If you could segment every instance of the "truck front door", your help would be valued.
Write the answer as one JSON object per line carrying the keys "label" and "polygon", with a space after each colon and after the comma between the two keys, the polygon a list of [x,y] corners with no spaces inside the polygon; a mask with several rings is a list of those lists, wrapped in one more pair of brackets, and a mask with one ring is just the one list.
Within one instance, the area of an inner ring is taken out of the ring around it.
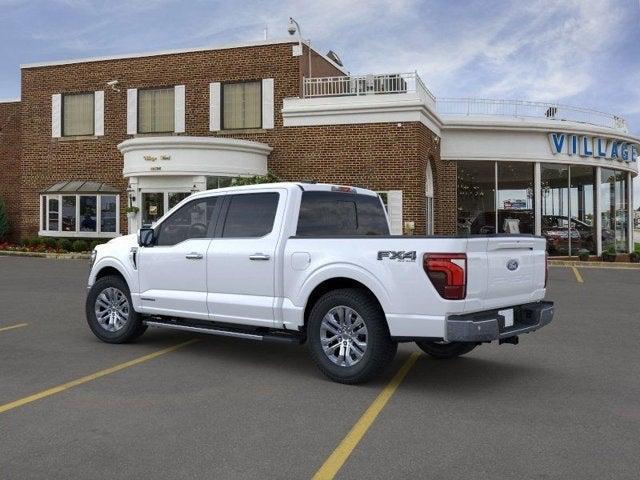
{"label": "truck front door", "polygon": [[154,246],[139,248],[138,272],[140,284],[141,305],[144,313],[175,316],[208,320],[206,277],[206,253],[214,233],[215,223],[219,210],[217,197],[213,196],[193,200],[182,206],[159,224],[155,232],[156,242]]}

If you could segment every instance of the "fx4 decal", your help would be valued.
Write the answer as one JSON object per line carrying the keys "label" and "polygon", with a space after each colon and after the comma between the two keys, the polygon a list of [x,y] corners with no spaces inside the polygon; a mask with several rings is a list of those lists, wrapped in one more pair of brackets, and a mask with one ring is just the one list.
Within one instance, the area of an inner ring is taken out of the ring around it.
{"label": "fx4 decal", "polygon": [[416,251],[379,251],[377,255],[377,259],[380,260],[388,259],[391,260],[396,260],[400,262],[414,262],[416,259]]}

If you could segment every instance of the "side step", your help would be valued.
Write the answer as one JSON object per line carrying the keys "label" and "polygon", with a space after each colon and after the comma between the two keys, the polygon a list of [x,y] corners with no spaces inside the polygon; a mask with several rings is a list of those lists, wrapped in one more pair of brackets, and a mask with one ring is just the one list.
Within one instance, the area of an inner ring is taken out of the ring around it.
{"label": "side step", "polygon": [[145,320],[142,322],[150,327],[164,328],[223,336],[247,339],[257,341],[264,341],[297,344],[303,343],[301,337],[292,333],[263,333],[259,331],[245,331],[229,327],[222,327],[218,325],[209,326],[201,324],[190,324],[181,322],[167,321],[159,319]]}

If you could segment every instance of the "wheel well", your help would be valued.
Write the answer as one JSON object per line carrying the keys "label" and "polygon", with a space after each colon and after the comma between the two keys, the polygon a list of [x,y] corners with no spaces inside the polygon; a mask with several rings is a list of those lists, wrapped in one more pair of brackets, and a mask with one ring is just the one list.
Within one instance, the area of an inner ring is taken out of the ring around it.
{"label": "wheel well", "polygon": [[373,292],[368,287],[361,283],[350,278],[340,277],[336,278],[330,279],[319,284],[311,293],[306,304],[304,314],[304,324],[306,325],[311,311],[316,302],[325,294],[333,290],[348,288],[355,288],[361,290],[371,297],[375,301],[382,312],[384,311],[379,301]]}
{"label": "wheel well", "polygon": [[120,272],[120,271],[113,267],[104,267],[98,272],[96,276],[96,280],[97,280],[106,276],[111,276],[109,275],[117,276],[121,278],[127,283],[126,279],[125,278]]}

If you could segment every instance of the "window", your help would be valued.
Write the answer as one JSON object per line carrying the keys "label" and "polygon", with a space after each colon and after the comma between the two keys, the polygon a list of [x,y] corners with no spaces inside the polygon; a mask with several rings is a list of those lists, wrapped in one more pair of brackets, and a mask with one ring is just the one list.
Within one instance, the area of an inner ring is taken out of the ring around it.
{"label": "window", "polygon": [[100,228],[101,232],[109,232],[116,233],[117,213],[117,203],[115,195],[101,195],[101,221]]}
{"label": "window", "polygon": [[495,233],[496,215],[495,205],[496,177],[495,162],[481,161],[458,161],[457,166],[457,187],[458,233],[462,235],[469,234],[490,234]]}
{"label": "window", "polygon": [[48,193],[41,196],[41,235],[65,237],[115,237],[119,231],[119,197],[114,194],[54,194]]}
{"label": "window", "polygon": [[138,95],[138,133],[163,133],[174,132],[175,128],[175,88],[167,88],[139,90]]}
{"label": "window", "polygon": [[206,190],[228,187],[232,185],[233,177],[213,176],[206,176]]}
{"label": "window", "polygon": [[222,108],[223,116],[222,129],[244,129],[261,128],[262,124],[262,84],[259,80],[255,82],[229,83],[223,85],[223,104]]}
{"label": "window", "polygon": [[86,136],[94,134],[94,105],[94,92],[90,93],[70,94],[63,95],[62,136]]}
{"label": "window", "polygon": [[389,235],[389,230],[384,213],[383,206],[378,196],[356,195],[349,193],[327,192],[317,191],[313,192],[303,192],[297,229],[297,236],[331,236],[354,235]]}
{"label": "window", "polygon": [[162,217],[165,213],[164,202],[164,193],[160,192],[146,192],[142,194],[142,225],[151,225]]}
{"label": "window", "polygon": [[168,200],[168,209],[170,209],[174,207],[184,199],[188,197],[192,193],[188,192],[171,192],[167,194]]}
{"label": "window", "polygon": [[172,246],[189,239],[210,238],[213,226],[213,219],[215,208],[217,201],[217,197],[208,197],[194,200],[184,205],[171,215],[164,221],[160,224],[156,233],[157,237],[157,245],[162,246]]}
{"label": "window", "polygon": [[601,205],[602,237],[602,250],[605,252],[610,249],[615,249],[616,252],[624,252],[628,251],[628,221],[629,217],[627,205],[628,190],[627,173],[625,172],[602,168],[601,173],[600,198]]}
{"label": "window", "polygon": [[274,192],[272,193],[257,193],[237,195],[231,196],[229,206],[226,217],[222,236],[226,238],[253,238],[265,236],[272,231],[278,204],[279,194]]}
{"label": "window", "polygon": [[525,234],[535,234],[534,202],[534,168],[532,163],[518,162],[498,162],[498,212],[497,225],[499,233]]}
{"label": "window", "polygon": [[62,230],[76,232],[76,196],[62,196]]}

